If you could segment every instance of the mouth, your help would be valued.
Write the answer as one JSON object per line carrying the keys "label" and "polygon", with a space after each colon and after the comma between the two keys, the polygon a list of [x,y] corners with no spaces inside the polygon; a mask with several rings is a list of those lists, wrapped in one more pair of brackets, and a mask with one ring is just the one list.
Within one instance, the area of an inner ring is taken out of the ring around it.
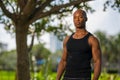
{"label": "mouth", "polygon": [[80,25],[80,23],[76,23],[76,25]]}

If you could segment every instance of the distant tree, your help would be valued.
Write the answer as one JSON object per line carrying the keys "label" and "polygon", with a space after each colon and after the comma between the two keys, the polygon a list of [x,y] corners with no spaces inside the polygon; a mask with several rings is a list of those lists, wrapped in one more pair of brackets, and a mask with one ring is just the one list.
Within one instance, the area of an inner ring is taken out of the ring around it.
{"label": "distant tree", "polygon": [[7,50],[7,44],[0,42],[0,53]]}
{"label": "distant tree", "polygon": [[[34,45],[30,53],[30,56],[31,60],[30,58],[31,62],[30,60],[31,69],[30,67],[31,71],[34,71],[35,73],[35,71],[43,73],[43,75],[48,73],[45,73],[47,68],[49,67],[47,65],[51,62],[49,61],[48,60],[48,59],[51,54],[51,52],[46,48],[45,47],[43,43],[39,43],[39,44]],[[32,75],[31,78],[33,80],[34,79],[34,75],[37,75],[33,73],[33,77]],[[43,78],[45,78],[44,75]],[[33,58],[34,58],[34,59],[33,60]],[[38,69],[35,69],[36,68]],[[50,70],[49,69],[49,71],[50,71]]]}
{"label": "distant tree", "polygon": [[37,59],[45,59],[46,57],[46,60],[51,53],[48,49],[44,47],[44,44],[40,43],[41,44],[34,45],[32,51],[31,49],[32,56],[33,54],[36,58]]}
{"label": "distant tree", "polygon": [[[110,67],[114,68],[112,67],[117,68],[119,67],[117,66],[120,66],[118,63],[120,63],[119,61],[119,57],[117,56],[120,56],[120,49],[119,51],[120,45],[120,41],[119,43],[120,39],[120,34],[112,35],[107,35],[105,32],[97,31],[95,33],[99,40],[100,40],[102,52],[103,54],[102,53],[103,59],[103,66],[106,66],[110,68]],[[115,65],[113,65],[114,62]]]}
{"label": "distant tree", "polygon": [[12,51],[5,51],[0,54],[0,69],[3,70],[16,70],[16,66],[14,65],[16,65],[16,61],[17,57],[16,52],[15,50],[10,50]]}

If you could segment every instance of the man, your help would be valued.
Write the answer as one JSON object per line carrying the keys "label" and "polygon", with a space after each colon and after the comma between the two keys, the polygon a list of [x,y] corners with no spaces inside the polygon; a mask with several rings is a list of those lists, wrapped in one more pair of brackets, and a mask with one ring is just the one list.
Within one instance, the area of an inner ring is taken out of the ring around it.
{"label": "man", "polygon": [[63,74],[63,72],[65,72],[63,78],[63,80],[91,80],[91,59],[93,59],[94,65],[94,71],[93,80],[98,80],[99,77],[101,72],[101,52],[99,43],[97,38],[92,35],[91,33],[86,30],[86,26],[87,16],[85,12],[86,11],[84,11],[80,9],[79,9],[75,11],[73,17],[74,24],[76,29],[76,32],[74,33],[70,36],[68,36],[64,39],[63,44],[63,54],[60,62],[58,66],[57,77],[57,79],[55,80],[60,80]]}

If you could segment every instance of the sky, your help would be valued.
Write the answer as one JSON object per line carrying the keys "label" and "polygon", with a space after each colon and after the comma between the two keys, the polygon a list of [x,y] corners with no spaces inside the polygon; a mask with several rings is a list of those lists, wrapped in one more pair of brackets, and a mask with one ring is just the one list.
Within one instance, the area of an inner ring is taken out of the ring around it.
{"label": "sky", "polygon": [[[87,24],[86,27],[87,25],[87,30],[92,33],[93,33],[98,30],[104,31],[105,32],[110,35],[114,35],[120,32],[120,22],[119,24],[120,18],[120,13],[109,8],[106,12],[103,12],[103,2],[105,1],[99,0],[95,0],[97,1],[93,1],[89,2],[93,9],[94,8],[96,11],[93,13],[87,13],[88,20],[86,24]],[[12,36],[4,30],[4,28],[2,24],[0,24],[0,42],[8,44],[8,50],[15,49],[16,45],[15,44],[15,36]],[[46,43],[46,47],[49,48],[49,34],[47,33],[45,34],[40,38],[42,42],[45,42]],[[71,16],[67,17],[66,16],[66,20],[72,24],[72,28],[74,25],[73,26],[72,16],[70,17]],[[29,37],[28,40],[28,44],[30,44],[31,37]],[[37,41],[35,38],[35,43],[37,43]]]}

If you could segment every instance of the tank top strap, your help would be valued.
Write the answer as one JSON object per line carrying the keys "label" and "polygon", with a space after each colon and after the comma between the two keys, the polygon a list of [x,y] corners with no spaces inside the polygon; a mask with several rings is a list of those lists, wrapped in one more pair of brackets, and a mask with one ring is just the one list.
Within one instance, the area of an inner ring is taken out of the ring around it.
{"label": "tank top strap", "polygon": [[93,35],[89,32],[88,33],[86,36],[87,39],[91,36]]}
{"label": "tank top strap", "polygon": [[70,40],[74,34],[73,32],[70,36]]}
{"label": "tank top strap", "polygon": [[[92,35],[89,31],[88,34],[82,39],[88,39],[90,35],[91,37]],[[75,33],[72,33],[69,38],[70,40],[72,38]]]}

